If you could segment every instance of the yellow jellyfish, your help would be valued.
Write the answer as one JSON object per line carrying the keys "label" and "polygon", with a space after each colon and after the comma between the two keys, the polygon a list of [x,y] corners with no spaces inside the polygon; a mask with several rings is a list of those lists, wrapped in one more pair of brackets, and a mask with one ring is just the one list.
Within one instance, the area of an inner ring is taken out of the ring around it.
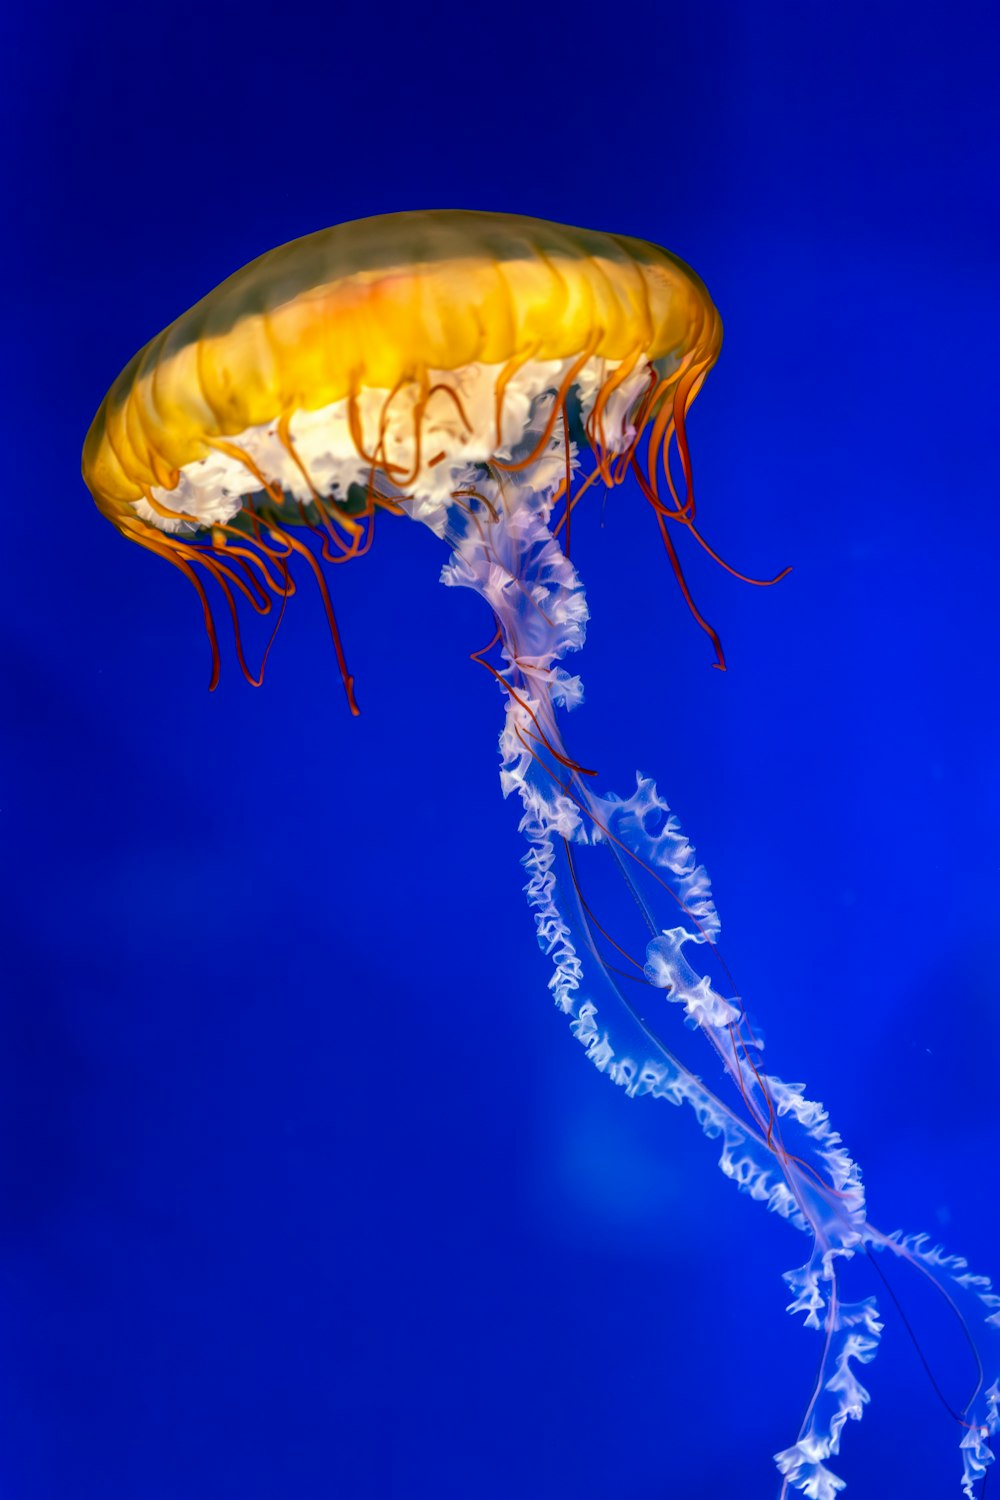
{"label": "yellow jellyfish", "polygon": [[[683,528],[699,541],[685,426],[688,409],[720,350],[721,322],[701,280],[670,252],[641,240],[486,212],[412,212],[341,225],[274,250],[235,274],[143,348],[109,390],[86,439],[82,472],[99,507],[123,533],[172,562],[199,588],[213,650],[213,686],[219,670],[212,611],[198,569],[218,584],[231,612],[240,661],[248,678],[237,615],[240,596],[262,614],[293,593],[292,560],[310,569],[323,594],[350,706],[357,706],[321,560],[341,564],[367,551],[379,512],[407,515],[430,526],[451,548],[442,581],[477,591],[493,612],[494,640],[473,656],[497,678],[506,698],[501,747],[501,789],[521,800],[528,896],[539,943],[551,961],[550,993],[593,1063],[632,1097],[647,1095],[690,1107],[735,1185],[804,1233],[810,1248],[806,1264],[786,1274],[794,1311],[823,1336],[820,1366],[795,1441],[776,1455],[782,1490],[833,1500],[844,1484],[828,1467],[848,1418],[859,1418],[869,1398],[858,1372],[876,1354],[881,1328],[874,1296],[845,1301],[838,1268],[853,1255],[887,1251],[937,1281],[968,1331],[977,1320],[1000,1324],[1000,1298],[965,1263],[919,1236],[884,1235],[869,1222],[860,1174],[821,1104],[764,1067],[761,1045],[731,987],[714,945],[720,927],[708,876],[653,782],[641,776],[629,797],[594,792],[594,775],[566,752],[561,719],[582,700],[581,680],[562,665],[584,642],[588,605],[569,550],[573,508],[594,482],[610,488],[635,475],[693,612],[721,649],[687,593],[670,528]],[[966,1496],[979,1494],[1000,1420],[1000,1384],[987,1387],[984,1365],[959,1422]],[[678,1013],[707,1042],[728,1099],[683,1064],[666,1038]],[[599,894],[609,877],[628,889],[612,922]],[[714,981],[693,966],[699,950],[718,972]]]}

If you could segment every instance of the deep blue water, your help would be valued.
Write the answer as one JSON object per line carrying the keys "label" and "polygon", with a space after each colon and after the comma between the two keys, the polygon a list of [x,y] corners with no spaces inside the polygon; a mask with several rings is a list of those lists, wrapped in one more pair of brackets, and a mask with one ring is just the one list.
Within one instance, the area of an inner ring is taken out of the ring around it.
{"label": "deep blue water", "polygon": [[[79,449],[102,393],[136,348],[230,271],[273,245],[332,222],[405,207],[486,206],[635,234],[667,244],[699,270],[724,315],[726,344],[690,421],[703,526],[725,556],[752,573],[795,567],[776,589],[752,590],[686,553],[697,600],[724,637],[731,670],[719,674],[673,583],[641,495],[629,486],[577,515],[573,539],[593,613],[574,748],[623,786],[637,766],[657,777],[713,875],[729,966],[767,1033],[771,1065],[823,1099],[864,1168],[875,1222],[925,1229],[1000,1274],[997,1102],[1000,781],[997,770],[997,38],[991,5],[434,6],[430,10],[180,3],[170,8],[35,6],[8,20],[2,58],[5,538],[0,795],[3,884],[0,1495],[6,1500],[456,1500],[775,1497],[771,1452],[793,1441],[817,1357],[816,1339],[785,1316],[781,1270],[802,1260],[805,1241],[732,1191],[690,1118],[650,1101],[630,1102],[594,1072],[550,1003],[523,896],[515,809],[498,795],[499,692],[466,658],[490,633],[480,601],[438,587],[442,544],[408,521],[385,523],[370,555],[334,580],[363,715],[348,717],[317,600],[304,589],[282,624],[263,691],[245,686],[231,657],[212,697],[197,601],[175,572],[121,539],[96,513],[79,477]],[[874,1400],[838,1465],[853,1500],[958,1497],[957,1435],[890,1308],[882,1351],[866,1375]],[[933,1301],[899,1271],[894,1282],[948,1399],[960,1404],[972,1375],[964,1343]]]}

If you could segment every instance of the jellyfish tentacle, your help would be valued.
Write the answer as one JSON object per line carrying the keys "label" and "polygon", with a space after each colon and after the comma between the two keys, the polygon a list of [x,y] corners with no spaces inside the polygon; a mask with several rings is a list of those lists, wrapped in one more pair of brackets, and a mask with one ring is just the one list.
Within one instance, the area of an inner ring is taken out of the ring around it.
{"label": "jellyfish tentacle", "polygon": [[268,528],[274,540],[282,542],[305,559],[315,578],[322,599],[343,685],[351,713],[356,716],[360,713],[355,697],[353,676],[349,670],[331,597],[321,566],[308,547],[279,526],[277,521],[269,521]]}

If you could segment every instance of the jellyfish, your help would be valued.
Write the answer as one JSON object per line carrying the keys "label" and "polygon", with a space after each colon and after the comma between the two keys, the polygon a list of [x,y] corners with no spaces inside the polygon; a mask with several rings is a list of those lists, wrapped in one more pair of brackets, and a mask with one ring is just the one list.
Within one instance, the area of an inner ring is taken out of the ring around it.
{"label": "jellyfish", "polygon": [[[588,492],[637,484],[690,610],[724,668],[722,645],[688,589],[676,540],[685,534],[721,562],[698,526],[686,425],[691,405],[721,349],[721,320],[702,282],[680,259],[650,242],[512,215],[441,210],[392,214],[335,226],[272,250],[234,274],[151,341],[130,362],[104,398],[84,444],[83,476],[99,508],[122,533],[174,565],[198,591],[210,643],[214,688],[221,659],[209,587],[228,609],[243,675],[257,685],[298,572],[321,592],[349,710],[359,708],[329,585],[333,567],[366,554],[381,516],[406,517],[432,528],[448,549],[441,582],[478,593],[491,614],[493,638],[471,656],[497,683],[505,704],[499,756],[502,793],[519,802],[526,892],[538,942],[551,963],[550,995],[593,1064],[626,1093],[689,1108],[735,1187],[801,1232],[807,1258],[786,1273],[791,1311],[819,1336],[820,1361],[799,1428],[776,1458],[782,1500],[792,1491],[831,1500],[845,1483],[832,1469],[848,1419],[859,1419],[869,1398],[861,1374],[876,1353],[883,1327],[875,1294],[850,1302],[841,1293],[842,1268],[855,1256],[904,1262],[935,1283],[976,1350],[976,1388],[958,1411],[964,1496],[981,1494],[1000,1420],[997,1356],[979,1354],[981,1323],[1000,1330],[1000,1299],[987,1279],[923,1234],[883,1233],[869,1221],[861,1174],[822,1104],[766,1068],[761,1042],[716,950],[720,926],[709,877],[653,779],[640,775],[627,793],[597,792],[597,774],[570,751],[563,723],[584,698],[580,677],[567,665],[584,644],[589,608],[571,550],[573,512]],[[241,632],[241,607],[275,621],[258,671],[249,666]],[[695,1033],[714,1069],[707,1082],[681,1057],[684,1035]],[[628,899],[608,900],[609,879]]]}

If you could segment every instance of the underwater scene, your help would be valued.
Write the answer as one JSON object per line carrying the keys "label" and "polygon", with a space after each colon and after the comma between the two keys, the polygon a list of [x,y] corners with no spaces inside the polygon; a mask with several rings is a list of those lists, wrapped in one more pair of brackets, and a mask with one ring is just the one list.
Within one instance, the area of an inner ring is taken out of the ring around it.
{"label": "underwater scene", "polygon": [[992,1499],[1000,1424],[1000,1191],[996,1160],[1000,876],[996,589],[996,22],[988,7],[760,5],[714,2],[630,17],[569,6],[495,14],[447,3],[421,16],[181,4],[168,13],[40,11],[16,17],[4,73],[9,488],[4,733],[0,742],[2,1494],[16,1500],[609,1499],[637,1491],[666,1500]]}

